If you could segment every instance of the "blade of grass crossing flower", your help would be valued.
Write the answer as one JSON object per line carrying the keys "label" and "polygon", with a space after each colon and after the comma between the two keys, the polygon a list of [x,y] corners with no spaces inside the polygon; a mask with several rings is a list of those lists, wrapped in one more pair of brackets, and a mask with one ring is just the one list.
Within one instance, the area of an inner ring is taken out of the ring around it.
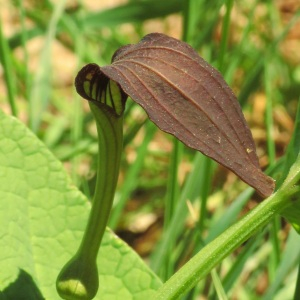
{"label": "blade of grass crossing flower", "polygon": [[[206,223],[207,213],[207,205],[208,195],[209,195],[212,182],[213,169],[214,163],[206,158],[204,168],[202,169],[206,169],[206,176],[201,176],[204,180],[202,185],[200,198],[201,200],[201,205],[198,226],[200,233],[205,229],[204,224]],[[225,68],[224,65],[226,49],[227,49],[228,40],[230,24],[230,17],[233,4],[233,0],[228,0],[225,2],[226,8],[226,13],[222,23],[222,36],[221,40],[220,51],[217,64],[220,72],[223,73]],[[211,274],[215,288],[220,299],[227,299],[221,282],[216,272],[216,270],[212,270]]]}
{"label": "blade of grass crossing flower", "polygon": [[[199,220],[198,224],[200,233],[204,229],[204,225],[206,220],[207,210],[206,206],[207,201],[209,193],[210,193],[210,189],[212,182],[213,169],[214,165],[212,161],[205,158],[203,168],[205,175],[200,177],[204,180],[201,184],[201,192],[200,196],[201,204]],[[233,4],[233,0],[226,0],[226,13],[222,25],[222,36],[221,40],[220,51],[217,64],[220,71],[224,73],[224,62],[228,39],[230,24],[230,17]]]}
{"label": "blade of grass crossing flower", "polygon": [[0,20],[0,57],[3,67],[4,75],[6,86],[8,98],[8,102],[11,110],[11,113],[15,116],[17,116],[16,95],[16,92],[15,75],[13,72],[12,53],[10,50],[7,39],[4,35],[2,27],[2,20]]}
{"label": "blade of grass crossing flower", "polygon": [[[201,203],[200,214],[198,224],[200,234],[204,229],[204,225],[206,221],[207,213],[207,202],[208,196],[210,192],[212,181],[213,171],[213,167],[216,165],[212,161],[208,159],[204,159],[203,164],[203,175],[200,177],[204,180],[200,183],[201,185],[201,190],[200,197]],[[232,8],[233,2],[232,0],[228,0],[226,3],[226,13],[222,25],[222,29],[221,48],[218,61],[218,69],[222,72],[224,68],[225,51],[226,51],[228,40],[228,36],[230,24],[230,16]]]}

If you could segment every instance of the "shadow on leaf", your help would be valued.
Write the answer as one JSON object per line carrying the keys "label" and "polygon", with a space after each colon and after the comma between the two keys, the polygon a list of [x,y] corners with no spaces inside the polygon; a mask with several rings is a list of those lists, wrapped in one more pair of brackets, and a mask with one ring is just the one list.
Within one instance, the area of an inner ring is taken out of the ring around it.
{"label": "shadow on leaf", "polygon": [[0,300],[43,300],[45,299],[42,295],[36,284],[33,280],[30,274],[21,269],[20,270],[19,274],[15,281],[11,283],[8,287],[1,291],[0,296]]}

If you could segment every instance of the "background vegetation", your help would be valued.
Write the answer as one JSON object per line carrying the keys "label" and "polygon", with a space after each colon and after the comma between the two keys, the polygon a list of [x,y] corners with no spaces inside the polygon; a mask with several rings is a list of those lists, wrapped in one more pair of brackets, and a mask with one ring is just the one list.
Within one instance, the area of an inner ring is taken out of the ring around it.
{"label": "background vegetation", "polygon": [[[262,168],[272,176],[279,180],[278,165],[292,135],[300,92],[300,24],[299,19],[300,5],[298,0],[276,1],[169,0],[95,1],[1,1],[0,40],[1,77],[0,86],[0,102],[2,110],[19,118],[31,129],[64,164],[74,182],[90,200],[94,189],[97,144],[95,124],[87,105],[75,92],[73,82],[78,70],[87,62],[95,62],[100,65],[108,64],[114,51],[125,44],[138,42],[145,34],[158,31],[186,41],[199,51],[202,57],[219,69],[237,95],[253,134]],[[160,131],[148,120],[144,110],[128,99],[124,127],[124,152],[115,203],[111,216],[109,226],[141,255],[164,281],[189,258],[252,207],[261,199],[234,175]],[[187,295],[186,299],[215,299],[215,286],[222,282],[222,289],[233,299],[291,299],[294,292],[300,253],[299,244],[294,245],[296,234],[284,220],[278,217],[273,223],[263,230],[224,261],[215,272]]]}

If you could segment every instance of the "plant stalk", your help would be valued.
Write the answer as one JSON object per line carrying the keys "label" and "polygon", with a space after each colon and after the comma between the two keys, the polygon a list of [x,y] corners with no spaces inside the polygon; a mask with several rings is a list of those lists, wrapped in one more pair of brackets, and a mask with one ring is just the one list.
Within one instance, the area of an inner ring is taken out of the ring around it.
{"label": "plant stalk", "polygon": [[96,187],[92,205],[92,208],[85,234],[80,247],[80,251],[86,253],[93,259],[97,257],[98,251],[106,226],[112,206],[119,173],[121,155],[122,151],[123,131],[123,117],[114,117],[105,113],[92,103],[89,104],[96,120],[98,135],[98,161]]}
{"label": "plant stalk", "polygon": [[194,286],[203,278],[227,256],[264,226],[286,207],[292,204],[291,198],[299,190],[298,186],[300,179],[300,154],[297,160],[293,166],[286,180],[278,191],[262,202],[236,223],[205,247],[189,261],[162,286],[158,291],[156,299],[161,300],[181,299],[182,296]]}
{"label": "plant stalk", "polygon": [[58,277],[57,282],[57,288],[58,292],[63,299],[72,300],[86,300],[93,299],[97,292],[99,284],[98,279],[98,274],[96,262],[99,249],[109,216],[113,202],[118,176],[122,149],[123,133],[123,116],[117,116],[106,110],[97,106],[96,104],[90,103],[90,107],[96,120],[98,135],[98,142],[99,148],[96,187],[91,210],[87,226],[80,246],[77,252],[74,256],[64,267]]}

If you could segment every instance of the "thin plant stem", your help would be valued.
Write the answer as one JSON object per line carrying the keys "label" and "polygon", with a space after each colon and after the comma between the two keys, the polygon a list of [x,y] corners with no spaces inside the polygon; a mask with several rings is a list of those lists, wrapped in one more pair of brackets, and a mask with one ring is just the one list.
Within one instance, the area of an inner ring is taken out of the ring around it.
{"label": "thin plant stem", "polygon": [[80,247],[83,252],[87,251],[92,258],[96,258],[109,216],[113,202],[118,176],[122,151],[123,131],[123,118],[121,117],[115,118],[98,109],[94,104],[90,103],[91,110],[95,116],[98,134],[98,164],[97,173],[96,188],[92,204],[93,208],[89,220],[84,238]]}
{"label": "thin plant stem", "polygon": [[274,216],[279,207],[283,209],[282,200],[284,198],[277,197],[276,202],[273,195],[269,199],[264,201],[241,220],[227,230],[207,246],[205,247],[195,256],[181,269],[163,285],[163,286],[158,292],[157,299],[178,299],[204,277],[226,257],[260,228],[268,223]]}
{"label": "thin plant stem", "polygon": [[292,203],[290,200],[292,195],[298,192],[298,186],[300,178],[300,155],[292,168],[288,177],[279,190],[257,206],[241,219],[224,232],[218,237],[205,247],[168,280],[158,291],[156,299],[166,300],[173,299],[178,299],[193,287],[226,257],[264,226],[270,222],[275,216]]}

